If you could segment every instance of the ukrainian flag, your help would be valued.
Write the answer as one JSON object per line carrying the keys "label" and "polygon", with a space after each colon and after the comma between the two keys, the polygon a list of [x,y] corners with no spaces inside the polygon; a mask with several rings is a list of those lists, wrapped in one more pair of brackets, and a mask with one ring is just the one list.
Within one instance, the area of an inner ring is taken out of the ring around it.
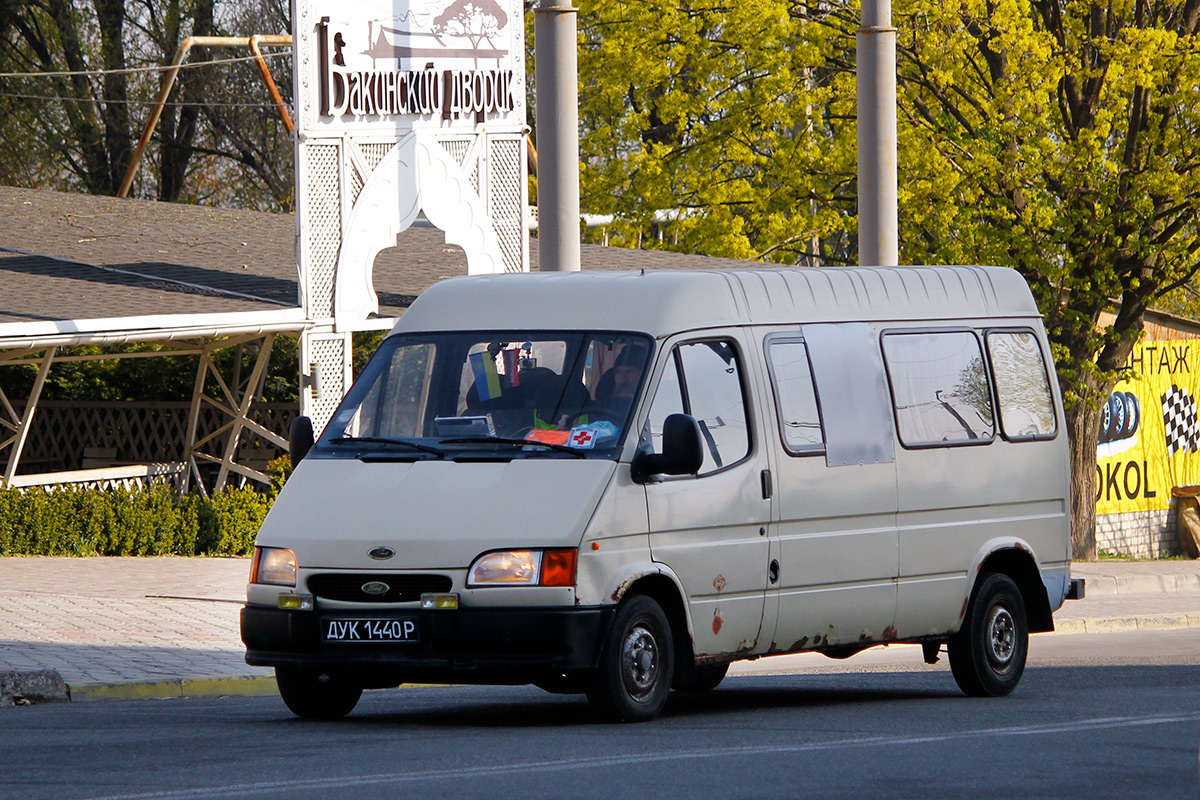
{"label": "ukrainian flag", "polygon": [[501,394],[500,380],[494,358],[486,351],[469,354],[469,359],[475,380],[476,388],[480,402],[498,398]]}

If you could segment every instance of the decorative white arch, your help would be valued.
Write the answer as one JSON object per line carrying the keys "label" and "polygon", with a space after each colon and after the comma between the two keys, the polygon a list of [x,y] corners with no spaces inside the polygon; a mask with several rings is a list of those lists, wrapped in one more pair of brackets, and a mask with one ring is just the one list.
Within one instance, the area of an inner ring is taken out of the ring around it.
{"label": "decorative white arch", "polygon": [[466,255],[469,274],[505,272],[503,258],[490,216],[466,173],[431,133],[417,130],[404,135],[374,169],[359,194],[345,226],[334,283],[334,322],[338,332],[359,329],[370,314],[377,313],[379,305],[372,278],[374,261],[379,252],[396,244],[397,236],[413,223],[421,209],[432,224],[445,232],[445,242],[461,246]]}

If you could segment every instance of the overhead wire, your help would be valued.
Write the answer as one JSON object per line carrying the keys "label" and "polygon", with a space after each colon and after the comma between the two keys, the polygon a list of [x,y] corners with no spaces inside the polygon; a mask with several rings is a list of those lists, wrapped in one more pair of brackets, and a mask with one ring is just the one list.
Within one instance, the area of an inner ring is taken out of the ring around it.
{"label": "overhead wire", "polygon": [[[100,69],[69,71],[27,72],[1,72],[0,78],[27,78],[64,77],[84,75],[108,75],[153,72],[164,72],[174,69],[193,69],[210,65],[254,61],[259,58],[254,55],[183,63],[178,65],[159,65],[113,69]],[[262,58],[273,58],[293,55],[293,50],[287,49],[262,54]]]}
{"label": "overhead wire", "polygon": [[276,108],[275,103],[247,103],[210,101],[196,102],[167,102],[159,104],[152,100],[108,100],[91,97],[85,98],[55,95],[35,95],[15,93],[0,92],[0,97],[19,99],[56,101],[68,101],[109,105],[148,106],[161,105],[165,107],[198,106],[223,107],[266,108]]}

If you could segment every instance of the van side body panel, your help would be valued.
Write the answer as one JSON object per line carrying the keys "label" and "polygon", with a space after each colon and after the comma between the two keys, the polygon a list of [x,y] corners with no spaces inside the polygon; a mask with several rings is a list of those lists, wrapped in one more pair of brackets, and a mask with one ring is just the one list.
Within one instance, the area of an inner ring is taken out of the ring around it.
{"label": "van side body panel", "polygon": [[[896,488],[889,415],[883,388],[865,388],[884,381],[876,343],[868,327],[854,322],[848,325],[823,325],[818,336],[805,336],[821,396],[827,449],[797,456],[780,447],[782,425],[777,400],[769,385],[764,388],[766,399],[763,408],[770,421],[766,435],[772,443],[776,506],[773,533],[779,555],[779,577],[767,600],[778,608],[771,649],[777,653],[892,639],[896,600],[897,551],[895,522]],[[764,364],[769,358],[766,342],[777,336],[798,336],[813,326],[755,328],[755,337]],[[863,442],[864,431],[880,430],[879,424],[853,426],[833,417],[852,415],[856,411],[882,418],[887,429]],[[830,344],[844,327],[849,334],[838,342],[840,351],[822,371],[816,349]],[[830,441],[843,429],[848,441]],[[835,454],[838,466],[829,465],[830,453]]]}
{"label": "van side body panel", "polygon": [[[1066,433],[1058,393],[1054,391],[1057,434],[1053,439],[1011,441],[1004,436],[997,418],[993,437],[985,443],[970,443],[941,446],[908,446],[898,441],[896,456],[898,499],[897,521],[899,557],[896,633],[902,638],[926,637],[957,629],[977,575],[977,568],[990,552],[1015,546],[1061,568],[1065,541],[1069,542],[1069,471]],[[1043,354],[1049,355],[1039,319],[1025,319],[1022,326],[1037,333]],[[989,319],[977,319],[966,325],[980,334],[993,325]],[[919,330],[936,331],[941,327],[933,320]],[[1051,609],[1059,607],[1062,595],[1048,599]],[[903,326],[889,326],[891,332],[904,332]]]}
{"label": "van side body panel", "polygon": [[[655,560],[668,566],[677,575],[685,591],[693,627],[693,647],[697,659],[763,653],[770,643],[761,639],[770,545],[767,529],[771,521],[771,499],[763,497],[759,475],[769,465],[758,427],[758,402],[752,371],[747,367],[743,387],[750,415],[751,449],[745,458],[710,474],[661,479],[644,486],[649,517],[651,550]],[[674,344],[702,340],[735,341],[744,365],[755,358],[737,328],[697,331],[679,339],[670,339],[662,344],[651,387],[668,367]]]}

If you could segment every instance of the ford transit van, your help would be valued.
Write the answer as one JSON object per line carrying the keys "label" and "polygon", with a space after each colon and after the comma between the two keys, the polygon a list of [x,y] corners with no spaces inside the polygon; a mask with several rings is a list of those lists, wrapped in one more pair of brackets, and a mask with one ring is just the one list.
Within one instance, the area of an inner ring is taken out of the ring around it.
{"label": "ford transit van", "polygon": [[336,718],[352,710],[363,690],[412,682],[534,684],[550,692],[581,692],[605,718],[633,721],[657,716],[672,690],[711,690],[736,660],[813,650],[839,659],[876,645],[919,642],[930,664],[946,651],[955,681],[970,696],[1005,696],[1022,678],[1029,633],[1053,630],[1053,612],[1083,587],[1070,579],[1069,460],[1061,399],[1042,322],[1027,285],[1016,271],[986,266],[515,274],[459,278],[438,283],[419,297],[383,342],[316,441],[301,419],[293,432],[295,470],[260,528],[241,623],[248,664],[274,667],[283,701],[299,717]]}

